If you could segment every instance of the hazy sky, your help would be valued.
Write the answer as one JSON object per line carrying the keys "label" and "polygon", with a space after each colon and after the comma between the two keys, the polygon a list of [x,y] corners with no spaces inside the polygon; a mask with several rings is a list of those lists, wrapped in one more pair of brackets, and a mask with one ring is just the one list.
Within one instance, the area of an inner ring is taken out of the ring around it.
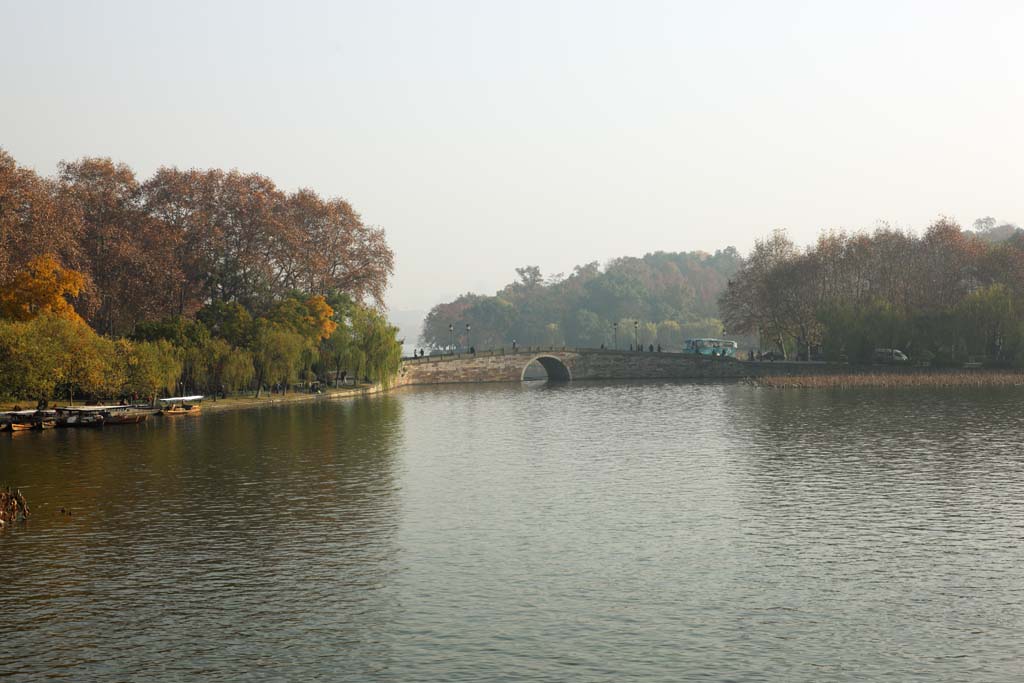
{"label": "hazy sky", "polygon": [[538,264],[546,274],[570,270],[576,264],[657,250],[713,250],[733,243],[743,252],[774,227],[786,227],[797,242],[809,243],[822,227],[865,228],[881,220],[920,230],[941,213],[968,225],[982,215],[1024,223],[1024,2],[383,2],[57,2],[0,0],[0,142],[19,162],[51,175],[60,160],[100,154],[128,163],[144,178],[161,165],[234,168],[266,174],[288,191],[303,186],[350,200],[368,223],[385,228],[398,262],[388,302],[393,309],[426,308],[466,290],[494,293],[523,264]]}

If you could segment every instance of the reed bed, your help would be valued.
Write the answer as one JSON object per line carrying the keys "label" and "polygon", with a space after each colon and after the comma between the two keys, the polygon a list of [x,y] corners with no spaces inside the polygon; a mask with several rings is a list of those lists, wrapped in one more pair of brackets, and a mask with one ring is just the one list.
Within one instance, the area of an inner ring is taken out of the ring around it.
{"label": "reed bed", "polygon": [[916,372],[877,372],[791,376],[768,376],[753,378],[750,382],[756,386],[781,389],[796,388],[844,389],[851,388],[903,388],[910,387],[933,388],[943,387],[950,388],[978,388],[1024,386],[1024,372],[987,370],[961,371],[954,370],[946,372],[940,371]]}

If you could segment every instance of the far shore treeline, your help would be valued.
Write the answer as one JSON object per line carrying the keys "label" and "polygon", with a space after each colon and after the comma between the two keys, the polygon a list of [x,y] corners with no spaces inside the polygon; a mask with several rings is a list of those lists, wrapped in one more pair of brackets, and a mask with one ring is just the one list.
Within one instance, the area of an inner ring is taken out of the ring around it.
{"label": "far shore treeline", "polygon": [[937,220],[920,235],[883,226],[871,232],[824,232],[814,246],[800,250],[781,230],[758,242],[746,259],[731,246],[711,254],[658,252],[635,258],[616,258],[602,268],[596,262],[577,267],[571,275],[545,278],[535,265],[517,269],[519,279],[492,296],[466,294],[432,309],[425,320],[421,341],[434,348],[475,346],[479,348],[540,345],[629,348],[637,344],[679,351],[685,338],[728,336],[749,349],[758,349],[785,358],[814,358],[870,363],[877,348],[899,348],[915,362],[950,366],[972,361],[998,366],[1024,366],[1024,230],[984,217],[968,231],[948,219]]}
{"label": "far shore treeline", "polygon": [[1011,224],[1000,224],[991,217],[977,220],[972,231],[965,231],[952,220],[943,218],[931,224],[921,236],[885,227],[870,233],[824,232],[813,246],[801,250],[780,231],[757,243],[720,298],[722,317],[728,330],[760,334],[761,341],[787,357],[814,357],[870,364],[875,349],[899,348],[915,362],[949,367],[972,361],[999,367],[1024,367],[1024,231]]}
{"label": "far shore treeline", "polygon": [[[742,262],[739,252],[732,246],[713,253],[656,252],[640,258],[625,257],[612,260],[603,268],[596,262],[577,267],[567,278],[561,274],[545,278],[536,265],[516,269],[520,281],[509,284],[492,297],[466,293],[452,302],[436,305],[426,317],[420,341],[435,348],[474,346],[478,348],[508,347],[514,339],[520,346],[541,345],[593,347],[617,345],[624,349],[638,342],[646,347],[652,344],[678,350],[687,337],[720,337],[723,328],[718,316],[717,299]],[[467,336],[465,324],[472,326]]]}
{"label": "far shore treeline", "polygon": [[0,397],[23,399],[153,397],[181,391],[207,393],[253,389],[347,375],[388,383],[398,369],[401,353],[395,329],[382,314],[383,298],[395,262],[382,230],[367,226],[343,199],[324,199],[308,188],[287,194],[264,176],[233,171],[160,168],[151,178],[140,181],[129,167],[101,157],[61,163],[55,177],[41,177],[0,149]]}

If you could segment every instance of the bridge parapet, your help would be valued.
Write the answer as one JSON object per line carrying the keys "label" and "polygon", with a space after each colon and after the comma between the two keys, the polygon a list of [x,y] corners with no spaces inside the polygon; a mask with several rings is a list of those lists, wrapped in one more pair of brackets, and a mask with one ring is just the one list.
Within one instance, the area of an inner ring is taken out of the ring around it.
{"label": "bridge parapet", "polygon": [[750,362],[729,358],[714,358],[685,353],[624,351],[618,350],[544,346],[498,349],[441,356],[427,356],[403,361],[398,384],[476,383],[481,382],[521,382],[526,367],[536,359],[544,365],[550,378],[558,380],[617,379],[702,379],[751,377],[772,374],[811,374],[835,369],[821,364],[774,362]]}

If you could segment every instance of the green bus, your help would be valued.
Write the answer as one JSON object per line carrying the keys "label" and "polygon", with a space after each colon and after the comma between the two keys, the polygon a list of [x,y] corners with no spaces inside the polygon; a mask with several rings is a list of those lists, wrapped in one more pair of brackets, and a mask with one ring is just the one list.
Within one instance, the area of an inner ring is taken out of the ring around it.
{"label": "green bus", "polygon": [[684,343],[684,352],[710,356],[734,357],[736,353],[738,346],[737,342],[730,340],[711,338],[699,338],[697,339],[687,339]]}

